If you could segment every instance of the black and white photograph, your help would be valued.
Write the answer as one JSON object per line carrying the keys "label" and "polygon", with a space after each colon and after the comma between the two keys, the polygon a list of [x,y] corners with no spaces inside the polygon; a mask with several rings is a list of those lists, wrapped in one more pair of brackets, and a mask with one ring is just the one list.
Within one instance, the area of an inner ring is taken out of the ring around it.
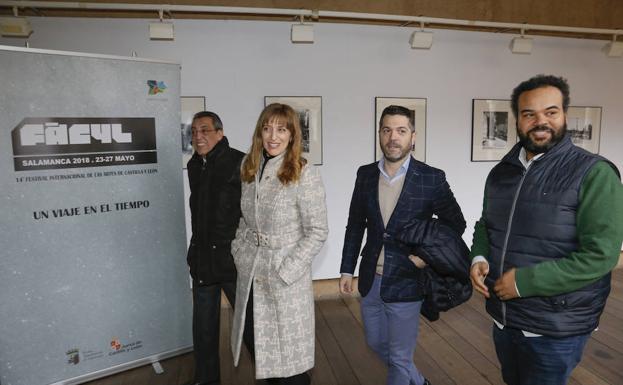
{"label": "black and white photograph", "polygon": [[280,103],[289,105],[297,112],[302,133],[303,156],[314,165],[322,165],[322,96],[265,96],[265,106],[274,103]]}
{"label": "black and white photograph", "polygon": [[598,107],[569,106],[567,113],[567,132],[571,137],[574,144],[596,154],[599,153],[600,135],[602,108]]}
{"label": "black and white photograph", "polygon": [[186,167],[187,163],[193,155],[192,139],[192,131],[191,129],[193,116],[198,112],[205,110],[205,97],[201,96],[181,96],[181,138],[183,158],[182,160],[184,170]]}
{"label": "black and white photograph", "polygon": [[515,124],[515,119],[511,111],[510,100],[477,99],[473,99],[472,143],[472,148],[471,161],[499,161],[510,149],[515,144],[517,140]]}
{"label": "black and white photograph", "polygon": [[505,148],[508,140],[508,112],[490,111],[483,111],[483,118],[486,125],[486,138],[483,138],[482,143],[483,149],[488,149]]}
{"label": "black and white photograph", "polygon": [[375,160],[379,160],[382,156],[382,152],[380,147],[378,135],[379,125],[379,120],[383,110],[390,105],[397,105],[402,106],[410,110],[414,116],[416,137],[415,142],[415,146],[412,152],[413,157],[418,160],[424,162],[426,161],[426,110],[427,98],[396,97],[375,97],[375,120],[374,124],[375,150]]}

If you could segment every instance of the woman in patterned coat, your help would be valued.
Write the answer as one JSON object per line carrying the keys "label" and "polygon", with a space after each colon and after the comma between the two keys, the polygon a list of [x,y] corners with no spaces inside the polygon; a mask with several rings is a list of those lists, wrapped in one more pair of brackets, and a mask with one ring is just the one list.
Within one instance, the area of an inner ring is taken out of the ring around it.
{"label": "woman in patterned coat", "polygon": [[246,305],[249,295],[253,295],[253,316],[254,320],[256,379],[268,379],[269,384],[309,384],[310,380],[306,372],[314,366],[314,350],[315,334],[313,294],[311,270],[312,260],[322,247],[328,232],[324,187],[318,170],[301,157],[301,132],[298,115],[289,105],[271,104],[264,109],[259,118],[253,135],[251,149],[243,161],[241,170],[242,188],[241,208],[243,216],[231,247],[238,273],[235,310],[231,344],[236,367],[239,359]]}

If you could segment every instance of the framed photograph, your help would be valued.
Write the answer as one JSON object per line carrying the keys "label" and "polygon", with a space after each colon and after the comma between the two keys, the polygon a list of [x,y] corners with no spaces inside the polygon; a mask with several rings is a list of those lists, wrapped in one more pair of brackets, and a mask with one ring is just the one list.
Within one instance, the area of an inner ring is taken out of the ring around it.
{"label": "framed photograph", "polygon": [[191,133],[192,118],[197,112],[204,111],[206,107],[205,102],[205,97],[201,96],[181,96],[181,138],[183,158],[183,168],[185,169],[188,162],[192,156],[193,152],[192,143],[192,131]]}
{"label": "framed photograph", "polygon": [[593,107],[569,106],[567,113],[567,131],[570,135],[574,144],[596,154],[599,153],[601,121],[602,111],[602,107]]}
{"label": "framed photograph", "polygon": [[471,161],[499,161],[512,147],[517,141],[515,118],[512,112],[510,100],[482,99],[473,99],[472,118],[472,142]]}
{"label": "framed photograph", "polygon": [[379,160],[383,155],[380,147],[378,131],[379,129],[379,121],[383,110],[390,105],[398,105],[409,109],[414,116],[416,137],[415,142],[415,147],[412,152],[413,157],[420,161],[425,162],[426,158],[426,109],[427,99],[425,98],[375,97],[375,119],[374,126],[375,148],[375,160]]}
{"label": "framed photograph", "polygon": [[274,103],[279,103],[286,104],[292,107],[298,114],[302,135],[303,156],[311,163],[315,165],[322,165],[322,96],[265,96],[265,106]]}

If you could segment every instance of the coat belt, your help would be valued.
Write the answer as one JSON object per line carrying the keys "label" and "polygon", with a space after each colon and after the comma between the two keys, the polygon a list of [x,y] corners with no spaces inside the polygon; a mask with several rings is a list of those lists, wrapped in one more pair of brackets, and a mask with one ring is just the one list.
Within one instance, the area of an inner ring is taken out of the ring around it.
{"label": "coat belt", "polygon": [[272,249],[279,249],[297,242],[301,235],[299,231],[282,234],[267,234],[251,229],[247,229],[244,238],[247,242],[259,247],[264,247]]}

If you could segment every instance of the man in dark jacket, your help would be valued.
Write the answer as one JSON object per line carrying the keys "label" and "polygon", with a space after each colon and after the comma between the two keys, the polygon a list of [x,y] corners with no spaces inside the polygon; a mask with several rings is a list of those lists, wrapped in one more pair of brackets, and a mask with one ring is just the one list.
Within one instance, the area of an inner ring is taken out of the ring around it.
{"label": "man in dark jacket", "polygon": [[[359,272],[359,290],[362,296],[361,307],[367,343],[388,366],[387,385],[418,385],[429,384],[412,362],[417,339],[420,313],[427,288],[426,274],[423,268],[425,264],[421,258],[406,253],[393,242],[394,237],[409,223],[415,219],[428,220],[435,215],[457,233],[462,234],[465,228],[465,220],[442,171],[411,158],[411,150],[415,142],[414,118],[411,111],[401,106],[389,106],[383,111],[379,123],[379,138],[384,157],[379,161],[359,168],[352,197],[342,256],[340,287],[342,293],[352,293],[352,278],[360,253],[362,257]],[[368,232],[366,243],[362,251],[361,244],[364,232]]]}
{"label": "man in dark jacket", "polygon": [[486,309],[494,320],[493,337],[504,380],[508,385],[530,385],[535,384],[564,385],[573,369],[580,361],[583,349],[592,331],[596,329],[610,290],[611,270],[617,264],[623,235],[623,190],[617,168],[606,159],[575,146],[566,130],[566,118],[569,101],[569,87],[565,79],[553,76],[538,75],[522,83],[512,93],[512,108],[517,120],[517,132],[520,140],[490,173],[486,183],[482,218],[476,224],[473,243],[471,277],[474,288],[487,298]]}
{"label": "man in dark jacket", "polygon": [[[234,238],[241,214],[240,207],[241,184],[240,179],[240,165],[244,154],[236,149],[230,148],[220,118],[214,112],[204,111],[198,113],[193,117],[192,130],[192,142],[195,152],[187,165],[190,190],[190,208],[192,219],[192,236],[187,258],[193,282],[193,336],[195,363],[195,383],[200,384],[219,384],[220,379],[219,364],[219,326],[222,289],[231,305],[235,304],[236,270],[230,248],[231,242]],[[245,344],[253,354],[252,319],[245,325]]]}

